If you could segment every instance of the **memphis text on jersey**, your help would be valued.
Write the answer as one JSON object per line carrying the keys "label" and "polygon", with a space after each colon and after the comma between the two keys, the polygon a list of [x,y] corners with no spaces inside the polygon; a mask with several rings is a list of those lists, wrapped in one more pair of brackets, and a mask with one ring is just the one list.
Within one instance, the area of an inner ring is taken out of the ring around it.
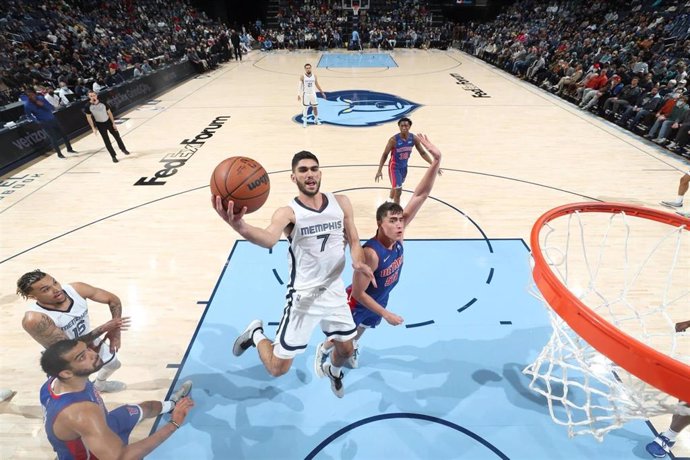
{"label": "memphis text on jersey", "polygon": [[152,177],[142,177],[132,185],[139,186],[164,185],[166,182],[165,178],[175,175],[178,171],[205,143],[209,139],[213,136],[215,131],[221,128],[230,116],[218,116],[201,132],[191,139],[185,139],[179,143],[185,146],[176,152],[165,156],[159,163],[163,163],[163,168],[154,173]]}
{"label": "memphis text on jersey", "polygon": [[321,224],[317,224],[301,228],[300,231],[301,236],[310,235],[337,230],[341,229],[343,224],[342,220],[338,220],[334,221]]}

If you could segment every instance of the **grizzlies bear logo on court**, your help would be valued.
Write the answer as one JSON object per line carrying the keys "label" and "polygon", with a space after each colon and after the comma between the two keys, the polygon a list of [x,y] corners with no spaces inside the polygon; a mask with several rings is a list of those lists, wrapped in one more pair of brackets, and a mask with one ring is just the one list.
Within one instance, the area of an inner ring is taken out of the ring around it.
{"label": "grizzlies bear logo on court", "polygon": [[[318,98],[318,109],[319,119],[322,123],[350,127],[360,127],[375,126],[396,120],[410,113],[421,105],[391,94],[362,90],[343,90],[343,91],[326,92],[327,99]],[[308,123],[313,123],[314,119],[311,107],[307,116]],[[303,115],[299,114],[292,119],[296,122],[302,124]]]}

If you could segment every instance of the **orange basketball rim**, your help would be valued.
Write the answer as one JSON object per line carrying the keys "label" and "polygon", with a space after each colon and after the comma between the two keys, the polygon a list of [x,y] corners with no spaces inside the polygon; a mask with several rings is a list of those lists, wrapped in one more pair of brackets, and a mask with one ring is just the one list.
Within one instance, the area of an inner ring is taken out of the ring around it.
{"label": "orange basketball rim", "polygon": [[542,215],[535,223],[532,229],[530,241],[534,260],[533,277],[536,284],[544,298],[558,315],[579,335],[594,348],[633,375],[660,390],[685,402],[690,402],[690,366],[668,356],[641,342],[620,330],[584,304],[562,283],[550,268],[543,254],[539,239],[540,230],[549,222],[557,218],[577,212],[582,213],[624,213],[629,216],[651,220],[690,231],[690,219],[675,214],[618,203],[574,203],[555,208]]}

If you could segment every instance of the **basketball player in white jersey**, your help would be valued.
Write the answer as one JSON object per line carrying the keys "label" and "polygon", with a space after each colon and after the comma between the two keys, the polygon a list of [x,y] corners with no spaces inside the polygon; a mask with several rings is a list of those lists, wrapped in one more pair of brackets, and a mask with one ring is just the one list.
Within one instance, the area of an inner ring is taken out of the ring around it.
{"label": "basketball player in white jersey", "polygon": [[[121,365],[116,355],[121,343],[121,330],[126,330],[129,325],[130,318],[121,316],[122,308],[120,299],[110,292],[79,282],[62,285],[51,276],[39,270],[23,274],[17,282],[17,293],[26,299],[32,300],[27,309],[22,322],[23,328],[40,344],[46,348],[61,340],[78,338],[98,351],[101,358],[105,364],[97,374],[94,386],[99,392],[114,392],[124,390],[127,386],[121,382],[107,380]],[[91,330],[86,299],[108,305],[112,316],[111,320]]]}
{"label": "basketball player in white jersey", "polygon": [[233,354],[239,356],[251,346],[255,346],[264,365],[271,376],[278,377],[288,372],[295,356],[305,351],[314,328],[319,325],[326,336],[334,341],[335,347],[331,355],[331,362],[323,361],[322,373],[330,378],[332,391],[340,398],[344,395],[342,366],[353,353],[352,339],[357,333],[349,308],[344,283],[341,277],[345,264],[345,243],[349,243],[354,270],[363,273],[367,279],[375,283],[371,268],[367,265],[354,222],[351,203],[346,196],[320,192],[321,172],[316,155],[302,150],[293,156],[291,180],[297,185],[299,193],[289,204],[275,211],[268,226],[264,229],[252,226],[244,221],[246,206],[238,215],[233,212],[234,202],[229,202],[226,210],[219,195],[213,198],[216,211],[231,227],[247,240],[264,248],[272,248],[284,233],[290,243],[289,260],[290,281],[288,285],[287,303],[273,343],[263,333],[263,322],[255,319],[236,340],[233,347]]}
{"label": "basketball player in white jersey", "polygon": [[312,72],[312,65],[308,63],[304,65],[305,73],[300,78],[298,89],[297,99],[298,101],[302,100],[303,108],[303,127],[307,128],[307,115],[308,109],[311,105],[313,111],[315,124],[322,125],[318,118],[318,103],[316,93],[316,89],[318,89],[324,99],[326,99],[326,95],[320,86],[316,77]]}

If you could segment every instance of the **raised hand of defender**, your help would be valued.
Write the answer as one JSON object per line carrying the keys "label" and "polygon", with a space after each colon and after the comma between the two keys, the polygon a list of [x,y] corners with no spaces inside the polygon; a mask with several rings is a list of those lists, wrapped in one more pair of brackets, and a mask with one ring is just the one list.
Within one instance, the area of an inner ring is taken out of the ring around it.
{"label": "raised hand of defender", "polygon": [[416,135],[420,142],[425,148],[432,156],[434,160],[439,161],[441,160],[441,153],[439,149],[431,142],[427,135],[421,133]]}

